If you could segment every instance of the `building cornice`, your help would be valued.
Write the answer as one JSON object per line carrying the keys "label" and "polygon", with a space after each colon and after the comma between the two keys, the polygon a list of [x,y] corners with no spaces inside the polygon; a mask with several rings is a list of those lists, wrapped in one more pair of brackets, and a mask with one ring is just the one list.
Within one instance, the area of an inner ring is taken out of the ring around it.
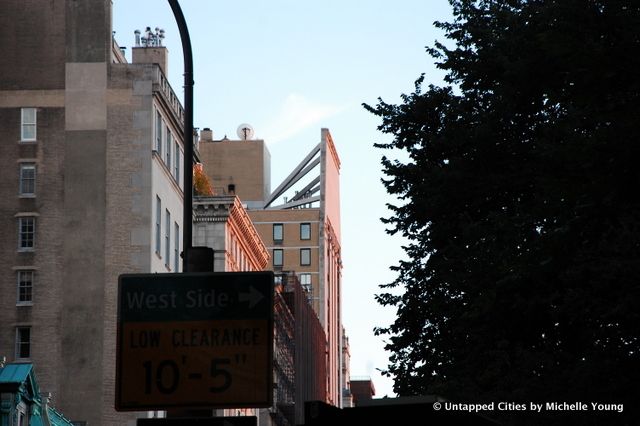
{"label": "building cornice", "polygon": [[262,241],[247,212],[237,196],[223,195],[225,196],[199,197],[195,197],[193,205],[194,223],[201,223],[224,222],[229,226],[238,237],[238,240],[256,270],[262,270],[267,266],[269,259],[269,252]]}
{"label": "building cornice", "polygon": [[[166,111],[171,111],[171,114],[166,115],[174,120],[173,126],[180,131],[182,131],[184,127],[184,109],[180,101],[176,95],[159,65],[153,64],[153,71],[154,75],[153,80],[153,91],[160,96],[156,97],[160,100],[163,107]],[[179,140],[183,142],[182,134],[179,135]]]}
{"label": "building cornice", "polygon": [[214,197],[194,197],[193,208],[193,219],[194,223],[217,222],[226,222],[230,215],[230,210],[233,205],[235,196],[216,196]]}
{"label": "building cornice", "polygon": [[238,197],[233,197],[235,198],[233,206],[231,208],[231,214],[232,224],[237,230],[242,237],[241,241],[247,244],[245,247],[251,258],[254,262],[257,270],[262,270],[267,266],[269,259],[269,252],[261,239],[246,210],[242,205]]}

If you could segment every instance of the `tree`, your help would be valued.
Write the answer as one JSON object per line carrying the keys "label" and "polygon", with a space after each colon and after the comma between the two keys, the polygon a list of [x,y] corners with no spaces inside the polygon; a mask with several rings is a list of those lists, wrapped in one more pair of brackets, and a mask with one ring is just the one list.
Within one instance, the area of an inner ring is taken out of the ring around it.
{"label": "tree", "polygon": [[[572,401],[627,402],[625,416],[640,399],[640,308],[640,199],[637,195],[640,180],[640,5],[632,0],[451,0],[454,21],[436,24],[456,46],[439,43],[427,50],[447,74],[445,87],[430,86],[423,91],[424,75],[418,79],[413,92],[396,105],[382,101],[364,107],[382,119],[378,129],[393,136],[393,141],[376,147],[407,152],[407,162],[382,157],[386,190],[399,199],[388,218],[389,232],[407,237],[406,259],[392,268],[398,276],[377,298],[380,304],[397,308],[396,321],[375,331],[388,337],[386,348],[391,352],[387,373],[394,378],[394,390],[401,395],[436,394],[459,401]],[[546,411],[550,422],[559,417]]]}
{"label": "tree", "polygon": [[193,168],[193,188],[195,196],[210,196],[215,195],[209,179],[205,172],[201,163],[196,163]]}

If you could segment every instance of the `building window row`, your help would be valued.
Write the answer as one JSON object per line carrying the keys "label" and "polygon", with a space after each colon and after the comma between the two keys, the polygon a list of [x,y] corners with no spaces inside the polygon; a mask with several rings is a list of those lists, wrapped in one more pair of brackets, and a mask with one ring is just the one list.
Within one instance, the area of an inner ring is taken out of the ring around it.
{"label": "building window row", "polygon": [[[18,192],[21,197],[31,197],[35,196],[36,188],[36,164],[25,162],[19,165],[19,177]],[[20,137],[20,142],[35,142],[37,137],[37,109],[31,107],[29,108],[21,108]]]}
{"label": "building window row", "polygon": [[[35,249],[36,237],[36,214],[32,215],[21,213],[17,219],[18,237],[18,252],[30,252]],[[27,268],[16,272],[16,304],[20,306],[28,306],[32,304],[35,275],[35,271]],[[23,197],[34,197],[36,193],[36,183],[37,171],[35,162],[24,161],[19,164],[18,185],[18,196]],[[37,138],[37,108],[27,107],[21,108],[20,129],[20,142],[35,142]],[[30,358],[30,327],[17,327],[16,332],[16,358]]]}
{"label": "building window row", "polygon": [[170,173],[179,185],[181,181],[181,165],[182,154],[179,143],[177,138],[174,137],[168,125],[166,125],[161,113],[159,109],[156,109],[154,132],[154,149],[157,153],[160,159],[162,159]]}
{"label": "building window row", "polygon": [[[311,266],[311,248],[300,248],[299,251],[299,262],[300,266]],[[284,249],[273,249],[273,254],[272,259],[274,268],[282,268],[284,265]]]}
{"label": "building window row", "polygon": [[[278,244],[282,243],[284,239],[284,224],[280,223],[273,223],[272,228],[273,241]],[[301,223],[299,230],[299,236],[300,240],[311,240],[311,223]]]}

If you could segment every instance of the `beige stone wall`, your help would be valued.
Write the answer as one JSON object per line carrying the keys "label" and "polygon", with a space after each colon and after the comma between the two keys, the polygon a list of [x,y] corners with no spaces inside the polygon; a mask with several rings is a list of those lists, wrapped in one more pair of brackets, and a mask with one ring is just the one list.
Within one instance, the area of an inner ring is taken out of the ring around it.
{"label": "beige stone wall", "polygon": [[270,193],[270,155],[263,140],[249,140],[247,141],[224,141],[208,142],[200,141],[199,150],[204,169],[217,195],[223,195],[228,193],[228,185],[235,184],[235,195],[239,196],[243,203],[250,203],[265,200]]}
{"label": "beige stone wall", "polygon": [[[15,351],[15,327],[21,325],[32,326],[32,357],[41,390],[53,393],[53,405],[72,420],[86,421],[92,425],[116,425],[135,424],[135,417],[144,413],[116,413],[114,409],[117,290],[117,276],[124,272],[149,272],[152,196],[151,190],[152,110],[153,96],[161,96],[158,66],[111,64],[110,0],[64,1],[8,0],[0,3],[0,49],[3,53],[0,72],[0,236],[0,354],[12,361]],[[18,252],[17,214],[36,214],[36,246],[34,252]],[[32,306],[16,306],[17,279],[16,272],[20,267],[36,270]],[[35,198],[18,197],[19,161],[34,163],[37,169]],[[20,107],[37,107],[37,142],[20,143]],[[166,109],[173,115],[174,106]]]}
{"label": "beige stone wall", "polygon": [[151,175],[152,120],[151,107],[153,102],[152,81],[152,66],[142,67],[129,67],[125,65],[116,65],[111,68],[107,106],[108,140],[106,155],[107,172],[106,181],[106,213],[105,258],[107,262],[104,275],[104,344],[101,355],[103,362],[102,382],[104,411],[101,424],[122,424],[136,415],[131,413],[116,413],[113,408],[115,397],[115,362],[117,307],[117,290],[118,276],[123,273],[136,273],[149,272],[152,227],[151,220],[152,208]]}

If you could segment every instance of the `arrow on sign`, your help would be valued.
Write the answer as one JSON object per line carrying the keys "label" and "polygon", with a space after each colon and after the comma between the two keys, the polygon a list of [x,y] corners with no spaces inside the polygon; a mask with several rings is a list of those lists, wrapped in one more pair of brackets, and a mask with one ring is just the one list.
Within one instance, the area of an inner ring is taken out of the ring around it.
{"label": "arrow on sign", "polygon": [[239,302],[244,302],[248,301],[250,310],[252,308],[264,298],[264,295],[252,286],[250,286],[248,293],[239,293]]}

